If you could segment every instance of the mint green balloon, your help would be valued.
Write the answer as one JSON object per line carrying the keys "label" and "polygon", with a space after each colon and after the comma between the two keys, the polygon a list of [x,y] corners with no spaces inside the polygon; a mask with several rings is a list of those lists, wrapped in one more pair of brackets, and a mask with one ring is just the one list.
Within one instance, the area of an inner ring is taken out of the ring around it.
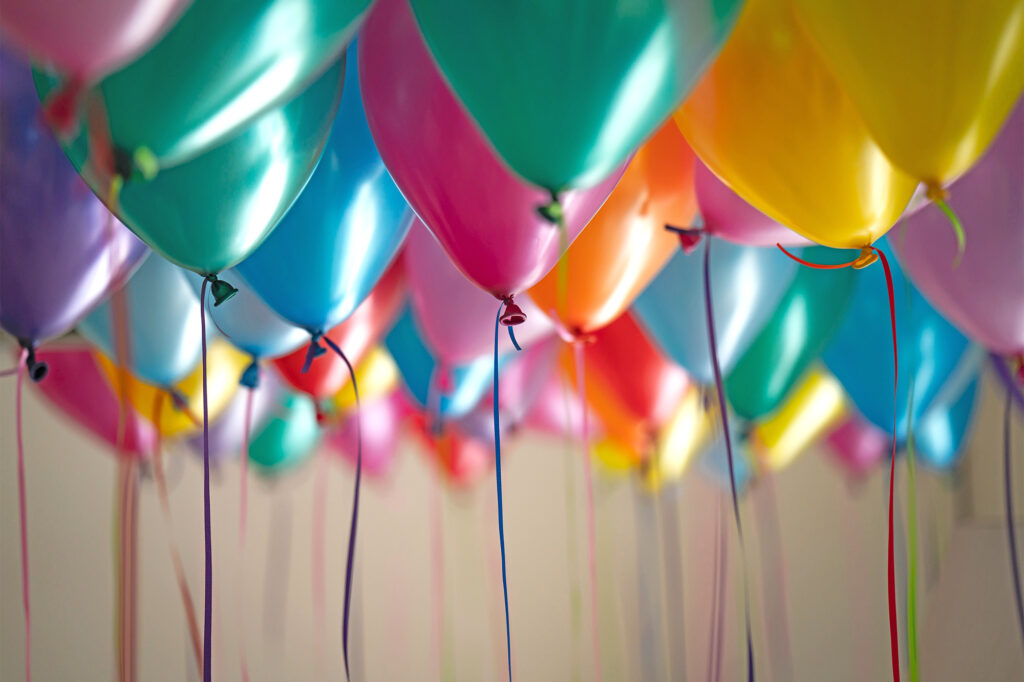
{"label": "mint green balloon", "polygon": [[681,103],[728,36],[742,6],[742,0],[410,0],[419,26],[438,64],[459,97],[498,152],[515,172],[533,183],[554,192],[596,184],[624,161]]}
{"label": "mint green balloon", "polygon": [[266,424],[249,444],[249,459],[266,473],[283,471],[295,467],[308,457],[319,442],[320,432],[314,404],[310,398],[296,394],[289,394],[283,400]]}
{"label": "mint green balloon", "polygon": [[[264,240],[300,194],[321,156],[339,103],[344,79],[344,60],[337,62],[291,101],[263,113],[231,137],[185,163],[159,171],[151,181],[134,174],[125,181],[114,211],[123,222],[154,250],[172,262],[204,275],[216,274],[242,261]],[[88,136],[82,133],[65,147],[66,153],[95,193],[106,202],[111,182],[88,163],[90,151]],[[43,97],[54,83],[37,73],[37,87]]]}

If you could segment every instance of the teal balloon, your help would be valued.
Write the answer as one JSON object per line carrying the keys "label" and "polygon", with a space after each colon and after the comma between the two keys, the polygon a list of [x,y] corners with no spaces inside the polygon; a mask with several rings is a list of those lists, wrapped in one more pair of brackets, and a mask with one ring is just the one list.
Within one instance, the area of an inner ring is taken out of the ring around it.
{"label": "teal balloon", "polygon": [[85,93],[80,124],[86,127],[89,110],[103,109],[113,146],[130,160],[140,148],[147,150],[163,169],[182,163],[231,137],[257,117],[295,97],[334,62],[352,36],[371,0],[195,0],[163,38],[135,61],[107,77]]}
{"label": "teal balloon", "polygon": [[[737,245],[717,239],[711,244],[710,267],[712,298],[719,360],[723,375],[727,375],[769,320],[796,274],[796,264],[777,249]],[[693,254],[677,253],[634,302],[633,309],[643,326],[663,352],[683,367],[699,382],[712,383],[714,376],[708,340],[704,291],[703,248],[702,244]]]}
{"label": "teal balloon", "polygon": [[[385,346],[395,362],[408,393],[422,410],[433,409],[431,388],[439,379],[434,375],[440,369],[436,358],[425,344],[421,333],[416,324],[411,308],[407,307],[385,338]],[[438,402],[438,416],[448,419],[459,418],[469,413],[492,386],[493,376],[493,357],[485,355],[468,364],[444,369],[448,374],[448,389],[441,392]],[[506,363],[507,356],[500,356],[499,369]]]}
{"label": "teal balloon", "polygon": [[316,408],[312,400],[306,396],[290,393],[283,398],[264,426],[249,444],[249,460],[266,473],[281,473],[297,466],[309,457],[319,442],[321,434],[317,418]]}
{"label": "teal balloon", "polygon": [[[724,386],[729,402],[735,413],[747,420],[754,420],[768,415],[782,403],[813,361],[818,358],[842,322],[853,293],[857,271],[847,268],[836,270],[821,270],[800,266],[788,290],[778,304],[772,316],[725,379]],[[848,261],[848,254],[841,250],[818,247],[804,250],[802,257],[810,262],[835,264]]]}
{"label": "teal balloon", "polygon": [[428,46],[457,95],[510,168],[530,182],[553,191],[594,185],[607,176],[665,121],[686,96],[728,36],[743,4],[741,0],[532,0],[504,1],[458,0],[411,0],[411,5]]}
{"label": "teal balloon", "polygon": [[371,291],[398,252],[414,217],[385,167],[371,137],[363,109],[354,45],[349,55],[341,101],[323,157],[304,190],[270,237],[237,268],[253,288],[281,317],[313,334],[327,330],[347,319]]}
{"label": "teal balloon", "polygon": [[[201,323],[199,299],[181,269],[155,255],[150,255],[124,286],[128,348],[126,355],[127,367],[135,376],[154,385],[171,386],[192,372],[201,360]],[[117,359],[117,336],[113,320],[112,302],[109,298],[79,323],[77,329],[84,338],[112,359]]]}
{"label": "teal balloon", "polygon": [[[147,245],[172,262],[204,275],[219,273],[243,260],[263,241],[299,195],[316,166],[326,142],[343,84],[344,64],[337,63],[292,100],[259,116],[235,135],[187,162],[160,172],[150,181],[137,176],[127,179],[120,193],[115,212]],[[65,147],[68,156],[95,193],[104,201],[109,200],[110,181],[88,163],[90,151],[88,136],[82,133]]]}

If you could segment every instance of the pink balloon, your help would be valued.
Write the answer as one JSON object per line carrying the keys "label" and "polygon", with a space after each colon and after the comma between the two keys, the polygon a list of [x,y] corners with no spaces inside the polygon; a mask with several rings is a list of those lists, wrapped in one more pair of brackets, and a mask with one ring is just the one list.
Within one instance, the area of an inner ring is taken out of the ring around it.
{"label": "pink balloon", "polygon": [[570,380],[555,370],[546,377],[524,421],[526,427],[557,436],[567,435],[577,439],[582,438],[583,426],[582,418],[584,408],[588,411],[588,439],[593,441],[603,436],[603,429],[598,415],[581,401],[577,390],[569,384]]}
{"label": "pink balloon", "polygon": [[734,243],[755,246],[773,246],[777,243],[784,245],[806,245],[810,243],[796,233],[776,222],[749,204],[718,178],[699,160],[695,160],[695,188],[699,211],[704,221],[705,230],[713,235]]}
{"label": "pink balloon", "polygon": [[934,205],[927,205],[905,219],[889,239],[904,269],[929,302],[969,336],[996,353],[1012,355],[1024,352],[1024,103],[1022,99],[991,147],[976,166],[949,188],[949,203],[962,221],[966,234],[966,247],[960,266],[953,268],[957,252],[956,238],[941,210]]}
{"label": "pink balloon", "polygon": [[[394,180],[414,210],[434,234],[459,270],[484,290],[498,297],[519,293],[538,281],[555,265],[560,254],[560,231],[537,214],[537,207],[550,201],[549,195],[519,179],[501,163],[445,83],[424,44],[406,0],[384,0],[376,4],[362,28],[358,46],[359,76],[367,121],[381,155]],[[569,243],[597,211],[619,179],[622,169],[591,189],[564,193],[562,200]]]}
{"label": "pink balloon", "polygon": [[867,473],[889,454],[891,445],[890,435],[858,416],[849,416],[827,436],[827,442],[838,460],[846,470],[857,475],[863,475]]}
{"label": "pink balloon", "polygon": [[[47,399],[81,426],[105,442],[113,449],[117,446],[120,408],[118,399],[103,373],[96,363],[90,348],[84,344],[72,346],[56,346],[36,352],[38,360],[49,363],[49,372],[45,380],[34,384]],[[135,457],[146,457],[155,449],[156,435],[154,427],[129,406],[125,431],[124,450],[128,455]]]}
{"label": "pink balloon", "polygon": [[34,59],[49,63],[73,78],[86,83],[95,80],[139,55],[169,28],[188,4],[188,0],[0,0],[0,25],[5,37]]}
{"label": "pink balloon", "polygon": [[[370,476],[383,476],[389,471],[398,447],[402,422],[411,409],[399,390],[389,395],[363,405],[360,416],[362,433],[362,462],[365,472]],[[357,431],[354,416],[349,415],[340,425],[328,432],[326,441],[329,447],[342,458],[354,466],[357,454]]]}
{"label": "pink balloon", "polygon": [[[410,231],[402,257],[415,315],[427,343],[441,362],[450,366],[467,364],[493,352],[493,327],[497,306],[493,297],[473,284],[453,265],[436,239],[417,218]],[[527,348],[542,337],[554,334],[553,324],[527,296],[521,296],[516,300],[526,315],[526,322],[516,327],[516,337],[522,347]],[[499,353],[515,352],[507,333],[499,334]]]}

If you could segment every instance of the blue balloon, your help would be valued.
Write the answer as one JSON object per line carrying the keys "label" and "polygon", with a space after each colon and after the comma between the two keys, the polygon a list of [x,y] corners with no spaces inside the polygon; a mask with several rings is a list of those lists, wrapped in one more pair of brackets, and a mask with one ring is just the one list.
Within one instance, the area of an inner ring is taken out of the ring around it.
{"label": "blue balloon", "polygon": [[[718,353],[722,374],[726,376],[773,314],[780,300],[787,290],[796,272],[796,264],[775,248],[742,246],[715,239],[711,245],[710,266],[712,297]],[[660,348],[672,359],[684,367],[698,382],[711,383],[714,377],[708,342],[704,290],[703,245],[689,255],[679,251],[637,299],[633,307],[640,321]]]}
{"label": "blue balloon", "polygon": [[[126,319],[128,344],[127,367],[132,374],[149,383],[160,386],[171,386],[193,371],[201,359],[202,336],[199,299],[182,269],[153,253],[133,275],[123,289],[126,299]],[[108,299],[79,323],[78,330],[84,338],[112,359],[116,359],[116,333],[113,322],[112,300]]]}
{"label": "blue balloon", "polygon": [[[424,343],[422,335],[415,322],[411,308],[407,306],[394,326],[385,338],[385,346],[395,361],[408,392],[422,409],[432,408],[428,403],[431,398],[431,387],[438,364],[434,356]],[[450,384],[449,389],[441,394],[439,401],[439,415],[447,419],[454,419],[468,414],[478,403],[484,394],[491,388],[493,379],[493,357],[483,356],[469,364],[450,368],[449,372]],[[499,358],[499,368],[504,365],[507,355]]]}
{"label": "blue balloon", "polygon": [[982,348],[972,344],[969,350],[962,355],[960,363],[944,383],[920,419],[913,424],[914,446],[917,458],[927,465],[939,469],[950,469],[959,461],[974,413],[980,373],[985,354]]}
{"label": "blue balloon", "polygon": [[[754,478],[754,460],[746,439],[743,435],[744,423],[739,417],[730,414],[730,437],[733,453],[733,471],[735,478],[737,494],[742,494]],[[706,447],[701,455],[699,462],[700,469],[713,481],[727,490],[731,490],[731,486],[728,453],[723,435],[720,431]]]}
{"label": "blue balloon", "polygon": [[311,333],[324,332],[346,319],[368,295],[397,253],[411,224],[412,214],[384,165],[371,137],[363,109],[353,44],[349,49],[341,103],[321,161],[301,195],[265,242],[237,268],[259,296],[283,318]]}
{"label": "blue balloon", "polygon": [[[887,288],[881,263],[859,273],[847,314],[823,356],[826,365],[842,385],[856,407],[867,420],[887,432],[892,431],[894,411],[892,336]],[[913,386],[913,419],[916,424],[926,413],[971,347],[967,339],[932,307],[904,276],[885,239],[877,244],[889,258],[893,279],[899,366],[898,393],[896,399],[896,439],[899,444],[906,441],[910,392]]]}
{"label": "blue balloon", "polygon": [[250,461],[257,466],[263,474],[278,474],[293,468],[305,461],[315,448],[319,441],[321,432],[318,422],[315,404],[308,396],[290,393],[280,400],[267,422],[251,441],[248,454]]}

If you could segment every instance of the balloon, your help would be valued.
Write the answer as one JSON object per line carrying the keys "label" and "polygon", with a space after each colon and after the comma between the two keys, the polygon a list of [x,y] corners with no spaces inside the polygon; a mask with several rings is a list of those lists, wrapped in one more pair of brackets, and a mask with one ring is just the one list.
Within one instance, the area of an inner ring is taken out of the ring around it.
{"label": "balloon", "polygon": [[[549,201],[548,195],[520,180],[494,157],[494,152],[449,89],[428,52],[405,0],[383,0],[371,11],[359,40],[359,67],[368,124],[384,162],[413,209],[434,234],[455,265],[479,287],[500,298],[526,290],[552,268],[563,249],[560,231],[537,213],[536,207]],[[562,199],[566,244],[572,241],[598,209],[618,179],[617,174],[590,190],[566,194]]]}
{"label": "balloon", "polygon": [[[345,352],[350,362],[357,366],[363,357],[383,335],[397,315],[404,301],[404,280],[401,268],[397,262],[384,275],[370,294],[349,318],[326,333],[329,338]],[[307,349],[303,348],[274,360],[274,365],[280,374],[292,387],[317,399],[329,398],[339,392],[349,380],[348,370],[342,359],[332,352],[328,352],[311,364],[306,373],[302,371],[306,363]]]}
{"label": "balloon", "polygon": [[[361,401],[367,403],[382,399],[394,393],[400,379],[397,366],[387,351],[377,345],[370,350],[358,365],[354,368]],[[355,393],[350,381],[330,399],[336,413],[344,416],[356,408]]]}
{"label": "balloon", "polygon": [[[246,440],[246,407],[251,394],[252,402],[252,411],[249,427],[248,440],[252,440],[268,420],[271,412],[283,398],[286,390],[281,381],[271,373],[267,373],[264,380],[252,389],[244,388],[236,391],[228,404],[216,419],[209,424],[209,449],[211,461],[217,463],[238,458]],[[188,445],[197,456],[202,458],[204,447],[202,431],[188,438]]]}
{"label": "balloon", "polygon": [[953,268],[957,255],[956,239],[945,227],[945,218],[936,206],[927,206],[904,220],[898,234],[889,241],[914,283],[931,303],[971,338],[1000,354],[1013,355],[1024,352],[1024,219],[1024,112],[1024,102],[1016,109],[992,147],[974,169],[951,186],[949,203],[969,228],[969,243],[958,266]]}
{"label": "balloon", "polygon": [[844,0],[823,3],[818,0],[797,0],[792,6],[821,55],[857,107],[874,139],[895,165],[941,193],[941,186],[967,170],[991,143],[1024,87],[1024,0],[994,0],[965,6],[956,0],[913,0],[891,4],[882,0]]}
{"label": "balloon", "polygon": [[705,233],[734,243],[755,246],[773,246],[779,243],[786,245],[806,245],[807,241],[791,230],[773,220],[749,204],[712,173],[701,161],[696,159],[694,174],[694,186],[697,202]]}
{"label": "balloon", "polygon": [[800,454],[837,423],[844,416],[844,394],[841,386],[835,378],[819,369],[810,372],[779,410],[757,425],[751,434],[750,441],[759,463],[769,470],[777,471],[787,466]]}
{"label": "balloon", "polygon": [[[246,0],[194,0],[189,8],[159,42],[127,67],[111,75],[83,94],[83,116],[98,105],[106,110],[101,125],[109,131],[112,145],[126,161],[125,176],[144,169],[154,162],[162,169],[177,165],[224,142],[271,109],[281,107],[325,71],[342,52],[371,0]],[[267,183],[281,184],[282,165]],[[305,114],[316,116],[324,113],[322,109]],[[150,162],[139,164],[139,158],[147,158]]]}
{"label": "balloon", "polygon": [[822,62],[796,22],[787,0],[749,0],[730,40],[701,82],[675,115],[676,122],[701,160],[745,200],[783,225],[820,244],[841,248],[862,248],[887,232],[906,206],[917,183],[892,166],[872,138],[849,98]]}
{"label": "balloon", "polygon": [[68,2],[61,0],[0,0],[0,25],[5,36],[32,57],[49,63],[80,80],[88,81],[111,71],[140,54],[170,27],[191,0],[111,0]]}
{"label": "balloon", "polygon": [[972,369],[965,369],[957,381],[947,382],[918,422],[913,425],[915,455],[927,465],[940,470],[952,469],[964,453],[977,397],[979,366]]}
{"label": "balloon", "polygon": [[[120,190],[114,203],[117,215],[151,247],[172,262],[205,275],[220,273],[245,258],[262,242],[301,191],[317,163],[329,131],[342,81],[342,66],[338,63],[292,100],[261,115],[231,137],[181,165],[164,170],[148,182],[129,178]],[[97,195],[110,204],[112,183],[109,173],[94,162],[107,145],[82,134],[67,143],[66,153]],[[134,94],[136,100],[148,99]]]}
{"label": "balloon", "polygon": [[425,419],[420,418],[416,431],[422,444],[427,448],[430,458],[435,461],[447,481],[460,488],[468,488],[485,475],[493,464],[493,444],[482,442],[466,435],[450,424],[446,425],[442,433],[436,435],[431,432]]}
{"label": "balloon", "polygon": [[728,451],[720,430],[716,436],[699,456],[699,466],[701,471],[714,482],[727,490],[731,490],[733,477],[737,493],[741,495],[756,476],[754,457],[743,435],[744,424],[738,419],[730,419],[730,440],[732,447],[732,478],[730,472]]}
{"label": "balloon", "polygon": [[[883,273],[866,271],[858,273],[853,297],[844,320],[822,356],[828,368],[842,384],[850,398],[864,417],[883,430],[891,431],[894,414],[892,344],[888,297]],[[900,372],[896,402],[896,436],[898,443],[906,440],[909,399],[913,389],[913,418],[915,422],[924,414],[943,385],[962,362],[980,363],[979,351],[971,349],[970,342],[925,301],[906,279],[894,259],[890,259],[893,275],[896,328],[899,344],[899,364]],[[886,239],[880,245],[884,253],[891,253]]]}
{"label": "balloon", "polygon": [[430,49],[455,92],[509,166],[532,183],[552,191],[595,185],[628,157],[660,125],[685,96],[729,34],[742,5],[741,0],[697,0],[632,3],[619,0],[591,0],[583,3],[566,0],[537,0],[508,3],[482,3],[471,0],[412,0],[411,4]]}
{"label": "balloon", "polygon": [[[48,380],[38,384],[41,393],[55,406],[92,434],[113,448],[117,448],[120,413],[119,401],[96,362],[90,349],[84,344],[70,346],[58,345],[38,352],[38,359],[49,364]],[[155,450],[156,430],[133,409],[128,409],[126,416],[122,449],[125,454],[135,457],[145,457]]]}
{"label": "balloon", "polygon": [[[397,453],[402,424],[409,408],[399,392],[395,391],[388,395],[379,397],[364,404],[359,415],[361,433],[362,465],[369,476],[385,476],[390,469]],[[328,432],[326,442],[337,454],[351,464],[355,465],[357,446],[356,416],[350,415],[336,428]]]}
{"label": "balloon", "polygon": [[827,434],[826,440],[836,458],[848,472],[858,476],[866,475],[877,463],[882,461],[889,455],[891,447],[890,433],[882,430],[855,414],[847,416]]}
{"label": "balloon", "polygon": [[[135,410],[147,419],[155,423],[162,436],[169,438],[201,430],[203,409],[203,373],[201,363],[186,377],[171,387],[172,393],[166,388],[145,383],[130,374],[125,377],[126,393],[128,401]],[[212,422],[226,408],[238,387],[240,377],[247,363],[246,357],[221,340],[214,340],[208,350],[208,371],[207,382],[209,418]],[[115,362],[97,350],[94,355],[105,377],[117,395],[121,396],[121,372]]]}
{"label": "balloon", "polygon": [[610,477],[621,477],[636,469],[640,455],[629,446],[619,442],[612,438],[606,437],[595,442],[591,449],[592,456],[597,465],[597,470]]}
{"label": "balloon", "polygon": [[[124,317],[126,346],[125,359],[127,369],[141,380],[159,386],[171,386],[192,372],[201,359],[202,336],[199,300],[184,271],[159,257],[153,256],[147,259],[116,296],[124,296]],[[108,299],[78,324],[77,329],[84,338],[109,357],[117,358],[118,340],[114,310],[115,304]]]}
{"label": "balloon", "polygon": [[692,386],[686,393],[670,419],[658,435],[656,447],[650,460],[643,469],[644,482],[649,489],[657,489],[666,484],[680,479],[697,455],[705,446],[710,436],[711,422],[704,407],[701,391]]}
{"label": "balloon", "polygon": [[266,474],[278,474],[293,468],[305,461],[317,445],[321,436],[317,418],[316,406],[309,397],[292,393],[284,396],[275,407],[267,423],[251,441],[248,455],[250,461]]}
{"label": "balloon", "polygon": [[112,217],[78,177],[56,143],[38,125],[39,107],[27,68],[0,49],[0,239],[0,326],[27,346],[64,334],[112,291],[124,283],[147,252],[145,246]]}
{"label": "balloon", "polygon": [[546,376],[538,394],[533,401],[523,421],[525,427],[552,435],[563,436],[579,439],[582,435],[582,425],[583,409],[588,410],[588,438],[600,438],[603,434],[603,428],[598,417],[591,408],[581,401],[578,394],[571,385],[571,380],[557,372],[551,372]]}
{"label": "balloon", "polygon": [[[712,296],[719,359],[723,375],[727,375],[767,322],[796,275],[796,263],[774,249],[740,246],[716,240],[711,244],[710,265]],[[702,253],[686,254],[680,250],[636,300],[633,310],[660,349],[689,372],[698,382],[709,383],[714,379],[708,343]]]}
{"label": "balloon", "polygon": [[[586,334],[604,326],[619,316],[672,256],[677,239],[675,234],[665,229],[666,224],[689,225],[696,209],[693,191],[693,154],[670,120],[635,155],[607,201],[564,255],[567,264],[556,268],[530,289],[530,295],[544,311],[556,314],[564,328],[575,334]],[[559,283],[561,276],[567,277],[563,292]]]}
{"label": "balloon", "polygon": [[354,57],[347,62],[341,102],[322,160],[301,195],[269,238],[238,268],[257,293],[282,317],[314,334],[330,329],[350,316],[370,292],[397,253],[408,230],[412,216],[403,197],[391,179],[378,154],[366,124]]}
{"label": "balloon", "polygon": [[[748,420],[759,419],[774,411],[784,400],[803,375],[809,364],[821,354],[842,321],[854,289],[857,271],[847,268],[836,270],[820,270],[808,267],[800,267],[791,285],[779,303],[772,317],[762,329],[726,378],[724,385],[730,405],[739,416]],[[843,252],[820,247],[803,252],[807,260],[818,263],[841,263],[846,257]]]}
{"label": "balloon", "polygon": [[[451,262],[437,241],[417,218],[412,228],[402,258],[409,285],[413,312],[427,344],[442,363],[449,365],[464,364],[493,351],[493,320],[495,313],[494,299],[467,279]],[[521,346],[528,347],[541,338],[553,333],[554,328],[550,321],[528,297],[520,297],[518,302],[526,315],[526,322],[517,326],[516,337]],[[506,353],[514,349],[506,333],[499,336],[499,352]]]}
{"label": "balloon", "polygon": [[[469,364],[444,369],[444,380],[438,373],[438,363],[424,343],[409,308],[406,308],[385,338],[385,346],[397,365],[408,393],[419,408],[434,412],[432,388],[438,392],[436,414],[447,419],[460,417],[468,413],[479,402],[485,391],[491,388],[493,377],[493,358],[485,354]],[[502,367],[507,359],[507,354],[498,361]]]}

